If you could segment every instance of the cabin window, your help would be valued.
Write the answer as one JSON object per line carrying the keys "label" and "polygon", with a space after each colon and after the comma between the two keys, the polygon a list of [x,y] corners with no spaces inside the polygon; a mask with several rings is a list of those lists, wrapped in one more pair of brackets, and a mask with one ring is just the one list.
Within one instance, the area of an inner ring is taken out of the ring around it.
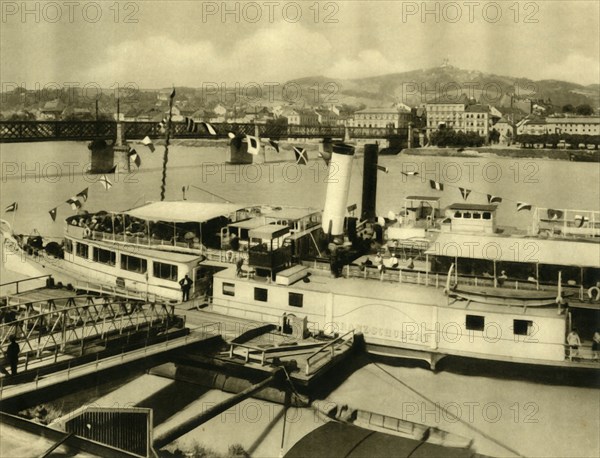
{"label": "cabin window", "polygon": [[519,320],[517,319],[513,321],[513,330],[515,335],[521,335],[526,336],[531,335],[531,333],[533,326],[533,322],[529,320]]}
{"label": "cabin window", "polygon": [[112,251],[103,249],[94,246],[93,251],[93,261],[113,266],[116,264],[116,253]]}
{"label": "cabin window", "polygon": [[488,220],[492,219],[491,218],[491,213],[489,212],[484,212],[483,215],[483,219]]}
{"label": "cabin window", "polygon": [[258,301],[267,302],[268,300],[268,290],[264,288],[254,288],[254,300]]}
{"label": "cabin window", "polygon": [[76,255],[82,258],[87,259],[88,259],[89,251],[89,246],[86,244],[81,243],[77,243],[76,246]]}
{"label": "cabin window", "polygon": [[461,212],[460,211],[456,211],[454,214],[454,218],[461,218],[462,216]]}
{"label": "cabin window", "polygon": [[485,319],[483,316],[473,315],[466,315],[466,328],[467,330],[484,331]]}
{"label": "cabin window", "polygon": [[481,214],[479,213],[473,213],[473,219],[481,219]]}
{"label": "cabin window", "polygon": [[289,302],[288,302],[290,306],[298,307],[302,307],[303,305],[303,294],[290,292],[289,295]]}
{"label": "cabin window", "polygon": [[472,218],[471,217],[471,213],[470,212],[466,212],[463,214],[463,218],[468,219]]}
{"label": "cabin window", "polygon": [[69,239],[65,239],[64,242],[64,248],[63,246],[64,251],[68,253],[72,253],[73,251],[73,242]]}
{"label": "cabin window", "polygon": [[222,294],[228,296],[235,296],[235,284],[231,283],[224,282],[222,285]]}
{"label": "cabin window", "polygon": [[147,272],[147,260],[133,256],[121,254],[121,269],[142,274]]}
{"label": "cabin window", "polygon": [[173,281],[177,281],[178,277],[178,266],[170,264],[158,262],[153,262],[153,275],[154,277],[168,280]]}

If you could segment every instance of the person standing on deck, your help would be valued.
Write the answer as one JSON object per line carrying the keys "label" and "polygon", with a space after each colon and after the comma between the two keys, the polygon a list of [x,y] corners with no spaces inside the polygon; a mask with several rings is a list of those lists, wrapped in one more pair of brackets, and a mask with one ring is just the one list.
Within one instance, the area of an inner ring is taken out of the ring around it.
{"label": "person standing on deck", "polygon": [[193,282],[190,277],[186,274],[184,278],[178,282],[181,286],[182,294],[182,301],[185,302],[189,300],[189,293]]}
{"label": "person standing on deck", "polygon": [[10,343],[7,348],[6,353],[6,358],[9,364],[11,369],[11,373],[13,376],[17,374],[18,358],[19,358],[20,348],[18,344],[14,335],[9,336]]}
{"label": "person standing on deck", "polygon": [[567,336],[567,343],[569,346],[569,358],[578,357],[579,353],[578,349],[581,345],[581,341],[576,328],[573,328],[571,332]]}
{"label": "person standing on deck", "polygon": [[599,360],[600,344],[600,329],[596,329],[596,330],[593,336],[592,348],[593,354],[593,360],[597,361]]}

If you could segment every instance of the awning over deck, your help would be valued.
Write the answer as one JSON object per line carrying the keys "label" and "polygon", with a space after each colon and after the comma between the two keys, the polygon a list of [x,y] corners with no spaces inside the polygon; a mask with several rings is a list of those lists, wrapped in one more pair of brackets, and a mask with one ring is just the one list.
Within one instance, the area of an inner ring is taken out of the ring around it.
{"label": "awning over deck", "polygon": [[589,241],[528,238],[493,236],[475,234],[442,233],[425,253],[429,255],[490,260],[507,262],[536,263],[550,265],[559,265],[600,268],[600,243]]}
{"label": "awning over deck", "polygon": [[288,233],[289,231],[289,227],[283,225],[272,224],[268,225],[265,225],[249,231],[249,238],[258,238],[264,240],[271,240],[279,237]]}
{"label": "awning over deck", "polygon": [[127,215],[145,220],[156,221],[183,222],[204,222],[222,216],[226,216],[232,214],[241,209],[245,208],[243,205],[227,203],[206,203],[183,201],[176,201],[174,202],[164,201],[162,202],[152,202],[125,212]]}

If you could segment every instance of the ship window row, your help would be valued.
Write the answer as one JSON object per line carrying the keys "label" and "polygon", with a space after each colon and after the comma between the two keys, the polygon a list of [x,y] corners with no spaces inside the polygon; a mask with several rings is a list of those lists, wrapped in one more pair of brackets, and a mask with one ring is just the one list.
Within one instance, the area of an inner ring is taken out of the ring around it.
{"label": "ship window row", "polygon": [[[148,271],[148,260],[130,255],[121,254],[120,259],[120,266],[122,270],[143,274]],[[173,281],[178,281],[178,266],[172,264],[154,261],[153,264],[153,277]],[[96,247],[93,247],[92,255],[92,261],[112,266],[116,266],[116,252]],[[76,256],[89,260],[89,245],[81,243],[75,243],[75,252]],[[72,250],[72,243],[69,239],[68,241]]]}
{"label": "ship window row", "polygon": [[[528,336],[532,334],[534,326],[533,321],[529,320],[515,319],[513,322],[513,331],[514,335]],[[467,330],[480,331],[484,331],[485,327],[485,317],[478,315],[466,315],[466,321],[465,325]]]}
{"label": "ship window row", "polygon": [[468,211],[456,211],[454,214],[454,218],[459,219],[479,219],[490,220],[491,218],[491,212],[480,212],[472,211],[474,212]]}

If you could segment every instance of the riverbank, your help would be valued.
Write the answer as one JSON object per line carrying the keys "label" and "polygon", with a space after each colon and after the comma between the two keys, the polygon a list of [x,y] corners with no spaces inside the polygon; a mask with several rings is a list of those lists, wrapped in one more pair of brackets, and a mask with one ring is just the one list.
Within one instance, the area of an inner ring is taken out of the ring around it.
{"label": "riverbank", "polygon": [[451,148],[425,147],[423,148],[407,148],[402,150],[400,154],[408,155],[431,156],[458,157],[498,157],[546,159],[568,161],[572,161],[572,154],[576,155],[584,160],[589,156],[589,162],[597,162],[600,157],[600,151],[593,151],[589,154],[587,151],[538,148],[532,148],[490,147],[466,148]]}

